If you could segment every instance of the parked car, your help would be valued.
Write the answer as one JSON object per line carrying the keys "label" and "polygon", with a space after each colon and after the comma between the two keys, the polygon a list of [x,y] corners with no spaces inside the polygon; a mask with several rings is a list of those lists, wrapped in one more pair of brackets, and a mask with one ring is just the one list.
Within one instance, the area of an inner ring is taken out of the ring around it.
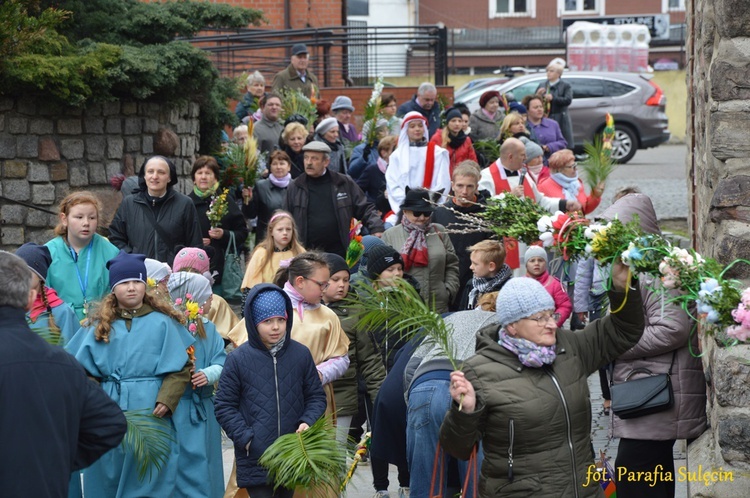
{"label": "parked car", "polygon": [[472,100],[476,96],[477,107],[478,106],[479,98],[486,91],[492,89],[489,87],[500,85],[512,79],[504,75],[504,77],[499,77],[481,78],[470,81],[454,92],[454,102],[464,102]]}
{"label": "parked car", "polygon": [[[590,142],[603,130],[606,112],[614,117],[616,129],[612,156],[620,163],[625,163],[632,159],[638,149],[655,147],[669,140],[668,118],[665,113],[666,98],[659,86],[651,80],[652,75],[630,73],[564,72],[563,79],[572,86],[574,98],[569,110],[573,125],[574,144],[573,149],[581,153],[585,142]],[[472,112],[479,107],[479,98],[484,91],[494,89],[503,94],[512,92],[516,100],[522,101],[524,97],[535,92],[541,82],[545,81],[547,75],[540,73],[517,77],[505,83],[483,87],[479,94],[464,94],[456,101],[467,105]]]}

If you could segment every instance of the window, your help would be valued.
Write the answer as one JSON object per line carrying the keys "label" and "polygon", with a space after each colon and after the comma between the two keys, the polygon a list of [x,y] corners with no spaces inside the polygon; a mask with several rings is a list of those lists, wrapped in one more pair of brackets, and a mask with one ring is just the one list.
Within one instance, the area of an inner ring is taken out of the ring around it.
{"label": "window", "polygon": [[631,92],[637,88],[630,85],[624,83],[608,80],[603,81],[605,85],[606,95],[613,97],[617,97],[622,96]]}
{"label": "window", "polygon": [[662,12],[667,13],[671,11],[685,11],[686,7],[685,8],[686,0],[662,0]]}
{"label": "window", "polygon": [[521,102],[528,95],[534,94],[538,88],[540,84],[547,80],[545,79],[540,79],[521,84],[520,86],[513,88],[512,92],[517,102]]}
{"label": "window", "polygon": [[591,98],[598,98],[604,96],[604,88],[601,79],[585,78],[571,78],[563,79],[571,85],[574,99]]}
{"label": "window", "polygon": [[535,17],[535,10],[536,0],[489,0],[489,13],[491,18],[500,17]]}
{"label": "window", "polygon": [[[597,14],[604,15],[604,0],[558,0],[558,11],[562,14],[599,13]],[[673,0],[665,0],[669,2]]]}
{"label": "window", "polygon": [[369,0],[347,0],[347,15],[358,16],[369,16]]}

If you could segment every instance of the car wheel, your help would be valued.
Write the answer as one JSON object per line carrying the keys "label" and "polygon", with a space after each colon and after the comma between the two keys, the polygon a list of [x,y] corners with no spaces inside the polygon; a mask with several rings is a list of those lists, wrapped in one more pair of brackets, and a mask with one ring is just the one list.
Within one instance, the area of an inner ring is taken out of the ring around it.
{"label": "car wheel", "polygon": [[612,152],[611,157],[616,160],[617,163],[622,164],[626,163],[632,159],[638,148],[638,139],[634,131],[629,126],[615,124],[615,134],[612,145]]}

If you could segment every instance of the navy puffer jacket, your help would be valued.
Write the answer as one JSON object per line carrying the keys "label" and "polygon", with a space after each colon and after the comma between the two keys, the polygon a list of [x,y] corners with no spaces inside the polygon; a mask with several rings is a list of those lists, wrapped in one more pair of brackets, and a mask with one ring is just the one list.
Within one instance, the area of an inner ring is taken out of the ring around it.
{"label": "navy puffer jacket", "polygon": [[250,320],[245,321],[249,340],[228,356],[220,380],[215,402],[215,411],[217,420],[234,444],[237,467],[237,483],[240,488],[267,484],[267,470],[258,464],[259,457],[279,436],[295,432],[301,422],[311,425],[324,414],[326,407],[326,398],[311,354],[308,348],[290,338],[293,312],[291,302],[286,294],[273,284],[260,284],[253,288],[246,300],[246,316],[251,316],[249,310],[258,294],[264,290],[275,289],[285,297],[288,318],[286,340],[274,358],[262,342],[255,327]]}

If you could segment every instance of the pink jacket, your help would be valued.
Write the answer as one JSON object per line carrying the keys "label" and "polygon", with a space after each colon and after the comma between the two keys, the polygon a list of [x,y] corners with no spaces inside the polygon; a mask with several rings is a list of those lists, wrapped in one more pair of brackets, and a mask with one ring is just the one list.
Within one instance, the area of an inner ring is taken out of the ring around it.
{"label": "pink jacket", "polygon": [[[540,192],[549,197],[555,197],[565,199],[565,195],[562,186],[559,184],[551,177],[547,177],[542,180],[540,180],[537,186]],[[582,205],[584,214],[588,214],[594,211],[601,201],[601,197],[597,197],[592,194],[587,195],[585,192],[585,188],[580,178],[581,186],[577,198],[578,202]]]}
{"label": "pink jacket", "polygon": [[573,307],[569,297],[567,293],[564,289],[559,279],[551,275],[546,271],[538,277],[534,277],[527,273],[526,276],[535,279],[544,286],[545,290],[552,296],[555,304],[555,313],[561,314],[557,324],[560,328],[566,320],[570,317]]}

